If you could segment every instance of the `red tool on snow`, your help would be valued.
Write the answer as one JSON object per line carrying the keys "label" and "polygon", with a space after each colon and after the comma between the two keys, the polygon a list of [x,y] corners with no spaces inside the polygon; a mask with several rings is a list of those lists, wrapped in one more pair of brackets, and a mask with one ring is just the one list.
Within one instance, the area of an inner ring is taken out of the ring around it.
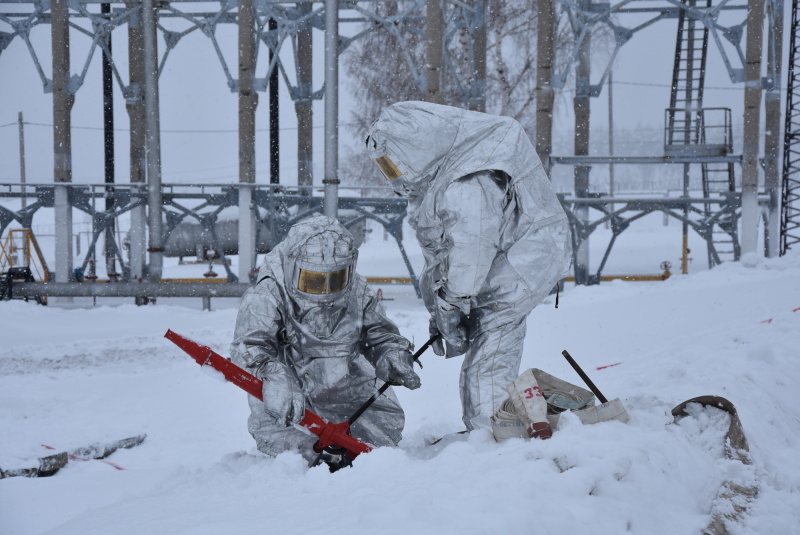
{"label": "red tool on snow", "polygon": [[[223,374],[226,380],[234,384],[256,398],[263,401],[262,387],[264,382],[217,353],[207,346],[203,346],[172,331],[168,330],[164,336],[174,343],[202,366],[209,366]],[[350,435],[350,424],[353,419],[340,423],[331,423],[306,408],[304,418],[298,423],[319,437],[318,443],[320,448],[331,447],[344,448],[351,460],[362,453],[366,453],[372,450],[370,446]]]}

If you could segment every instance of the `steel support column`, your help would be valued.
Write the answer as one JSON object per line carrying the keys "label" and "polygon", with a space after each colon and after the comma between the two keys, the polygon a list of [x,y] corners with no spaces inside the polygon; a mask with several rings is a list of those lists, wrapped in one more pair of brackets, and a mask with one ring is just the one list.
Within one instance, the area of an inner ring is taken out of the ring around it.
{"label": "steel support column", "polygon": [[[258,96],[253,85],[256,60],[256,41],[255,12],[252,0],[239,0],[238,9],[238,45],[239,49],[238,60],[239,85],[238,89],[239,119],[239,183],[252,185],[255,181],[256,161],[255,138],[255,121]],[[251,208],[252,198],[252,189],[242,186],[239,190],[239,224],[238,229],[239,253],[238,278],[243,281],[249,280],[249,273],[256,265],[255,246],[255,238],[256,228],[254,215]]]}
{"label": "steel support column", "polygon": [[486,6],[484,0],[478,0],[473,6],[475,13],[474,17],[473,46],[474,51],[473,64],[474,71],[473,72],[470,87],[470,109],[482,112],[486,112],[486,96],[485,92],[486,84],[486,68],[487,38],[486,15]]}
{"label": "steel support column", "polygon": [[[579,156],[588,156],[589,152],[590,124],[590,85],[591,63],[591,30],[587,28],[585,37],[579,49],[578,64],[576,70],[576,95],[574,99],[575,126],[574,139],[574,155]],[[589,241],[587,236],[578,240],[578,247],[575,253],[575,278],[577,284],[589,284]],[[589,193],[589,175],[591,167],[587,165],[579,165],[575,167],[574,181],[575,195],[579,197],[587,197]],[[589,221],[589,207],[580,205],[575,208],[577,218],[581,221]],[[587,11],[590,6],[592,0],[582,0]]]}
{"label": "steel support column", "polygon": [[69,203],[69,194],[68,185],[72,180],[71,121],[71,112],[75,97],[70,86],[70,53],[68,0],[51,0],[51,15],[53,74],[53,97],[54,181],[56,185],[54,195],[55,229],[55,281],[60,282],[68,282],[73,279],[72,240],[72,209]]}
{"label": "steel support column", "polygon": [[[144,58],[142,52],[144,48],[144,32],[142,12],[134,9],[138,4],[129,3],[125,6],[132,11],[128,24],[129,92],[126,98],[126,109],[129,117],[130,131],[130,183],[144,189],[146,185],[146,127]],[[130,276],[134,279],[141,279],[144,275],[146,240],[146,209],[144,203],[130,209],[130,228],[127,244],[129,255]]]}
{"label": "steel support column", "polygon": [[[297,179],[303,193],[310,196],[313,183],[313,120],[312,97],[313,90],[312,65],[312,27],[309,19],[305,19],[300,23],[301,29],[297,35],[296,69],[297,77],[297,89],[298,93],[295,99],[295,107],[298,128],[297,139]],[[312,3],[298,3],[297,8],[301,17],[306,17],[312,12]]]}
{"label": "steel support column", "polygon": [[536,149],[546,171],[550,174],[550,156],[552,152],[552,132],[554,97],[552,82],[554,54],[554,11],[553,0],[538,0],[537,39],[537,76],[536,99]]}
{"label": "steel support column", "polygon": [[743,255],[757,252],[759,212],[757,197],[759,170],[759,150],[762,88],[761,73],[763,30],[764,0],[749,0],[748,5],[746,40],[744,107],[744,124],[742,178],[742,223],[741,250]]}
{"label": "steel support column", "polygon": [[160,282],[162,274],[163,264],[162,203],[161,178],[160,143],[159,77],[157,41],[158,8],[154,0],[142,0],[143,13],[145,97],[147,182],[148,186],[148,250],[149,254],[148,279],[152,282]]}
{"label": "steel support column", "polygon": [[338,177],[338,57],[339,36],[338,27],[338,0],[325,0],[325,108],[325,167],[323,213],[329,217],[336,218],[338,210],[338,188],[340,181]]}
{"label": "steel support column", "polygon": [[443,104],[443,97],[441,91],[441,80],[443,60],[443,39],[444,21],[441,0],[426,0],[426,21],[425,25],[426,37],[426,61],[425,65],[426,77],[425,97],[428,102]]}

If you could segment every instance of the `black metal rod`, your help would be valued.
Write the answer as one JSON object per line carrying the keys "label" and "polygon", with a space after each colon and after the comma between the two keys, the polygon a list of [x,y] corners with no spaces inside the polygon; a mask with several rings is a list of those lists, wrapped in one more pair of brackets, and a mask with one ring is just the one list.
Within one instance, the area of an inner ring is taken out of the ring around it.
{"label": "black metal rod", "polygon": [[590,389],[596,396],[601,403],[607,403],[607,399],[603,395],[590,379],[566,350],[563,350],[562,354]]}
{"label": "black metal rod", "polygon": [[[269,121],[270,149],[270,184],[280,184],[279,133],[279,89],[278,68],[277,63],[273,68],[269,78]],[[268,28],[271,32],[277,30],[278,26],[275,18],[270,18],[268,22]],[[270,48],[269,55],[269,61],[271,66],[273,60],[274,52]]]}
{"label": "black metal rod", "polygon": [[[386,382],[348,419],[348,423],[351,425],[392,385],[388,382]],[[417,362],[422,367],[418,360],[418,359],[434,342],[440,338],[441,334],[437,333],[430,338],[413,356],[413,360]]]}
{"label": "black metal rod", "polygon": [[[111,213],[114,209],[114,199],[113,195],[115,178],[115,157],[113,89],[112,52],[112,40],[110,32],[107,37],[108,54],[102,53],[102,76],[104,123],[104,180],[106,184],[105,211]],[[105,250],[107,273],[116,273],[114,248],[112,244],[114,238],[115,222],[113,218],[108,221],[108,225],[105,230]],[[111,12],[111,7],[109,3],[102,3],[101,8],[101,15],[110,16]]]}
{"label": "black metal rod", "polygon": [[[348,420],[348,424],[351,425],[391,386],[389,382],[385,382]],[[422,367],[421,363],[419,363],[418,359],[424,352],[429,347],[442,336],[439,332],[430,338],[413,356],[413,359]],[[312,467],[319,465],[321,461],[323,453],[320,453],[309,466]]]}

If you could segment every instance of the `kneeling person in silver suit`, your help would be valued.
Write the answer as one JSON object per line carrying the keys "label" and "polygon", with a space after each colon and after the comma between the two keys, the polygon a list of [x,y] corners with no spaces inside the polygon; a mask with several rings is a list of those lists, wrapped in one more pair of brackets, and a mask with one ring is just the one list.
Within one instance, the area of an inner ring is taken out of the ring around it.
{"label": "kneeling person in silver suit", "polygon": [[[387,318],[379,298],[355,270],[358,251],[349,232],[336,220],[322,215],[302,220],[291,228],[285,240],[268,253],[253,288],[247,290],[240,304],[230,353],[234,362],[264,380],[263,402],[251,397],[248,428],[261,452],[273,456],[285,451],[296,451],[312,462],[320,452],[314,450],[317,437],[296,425],[303,417],[306,408],[331,422],[345,422],[385,381],[416,390],[421,382],[412,368],[412,344],[400,334],[395,324]],[[350,428],[353,436],[374,446],[396,446],[400,440],[404,424],[404,413],[390,387]]]}

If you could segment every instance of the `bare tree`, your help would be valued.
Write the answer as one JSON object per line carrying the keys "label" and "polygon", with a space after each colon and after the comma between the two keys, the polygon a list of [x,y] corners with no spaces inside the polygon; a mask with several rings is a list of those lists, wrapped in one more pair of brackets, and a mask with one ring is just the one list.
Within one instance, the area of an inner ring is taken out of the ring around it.
{"label": "bare tree", "polygon": [[512,117],[517,120],[532,134],[535,123],[536,53],[536,34],[537,14],[534,3],[527,0],[488,0],[487,5],[487,85],[486,89],[487,103],[487,112]]}
{"label": "bare tree", "polygon": [[[426,97],[420,83],[425,64],[425,41],[424,10],[415,17],[398,17],[419,5],[411,0],[399,0],[392,2],[377,2],[372,8],[374,30],[354,43],[342,57],[343,66],[352,82],[352,90],[358,105],[351,118],[352,132],[357,138],[363,135],[385,107],[399,101],[422,100]],[[535,127],[536,47],[537,14],[536,3],[529,0],[486,0],[487,52],[486,107],[487,113],[514,117],[532,137]],[[441,90],[443,103],[464,108],[468,107],[465,93],[461,89],[471,76],[470,51],[470,36],[466,27],[456,30],[444,45],[447,58]],[[381,184],[379,174],[357,146],[354,154],[346,154],[343,160],[347,167],[341,175],[361,184]],[[568,27],[562,24],[557,34],[557,48],[571,38]]]}
{"label": "bare tree", "polygon": [[[351,90],[357,105],[353,112],[348,129],[353,133],[356,139],[360,139],[384,108],[396,102],[423,99],[423,93],[415,80],[409,64],[422,66],[424,55],[424,28],[418,23],[404,23],[388,28],[375,22],[373,31],[352,44],[341,58],[342,64],[351,81]],[[343,180],[365,185],[385,185],[379,178],[374,165],[365,155],[358,143],[355,150],[342,159],[346,167],[341,174]],[[391,20],[413,6],[413,2],[400,0],[396,2],[376,2],[371,8],[376,20]]]}

